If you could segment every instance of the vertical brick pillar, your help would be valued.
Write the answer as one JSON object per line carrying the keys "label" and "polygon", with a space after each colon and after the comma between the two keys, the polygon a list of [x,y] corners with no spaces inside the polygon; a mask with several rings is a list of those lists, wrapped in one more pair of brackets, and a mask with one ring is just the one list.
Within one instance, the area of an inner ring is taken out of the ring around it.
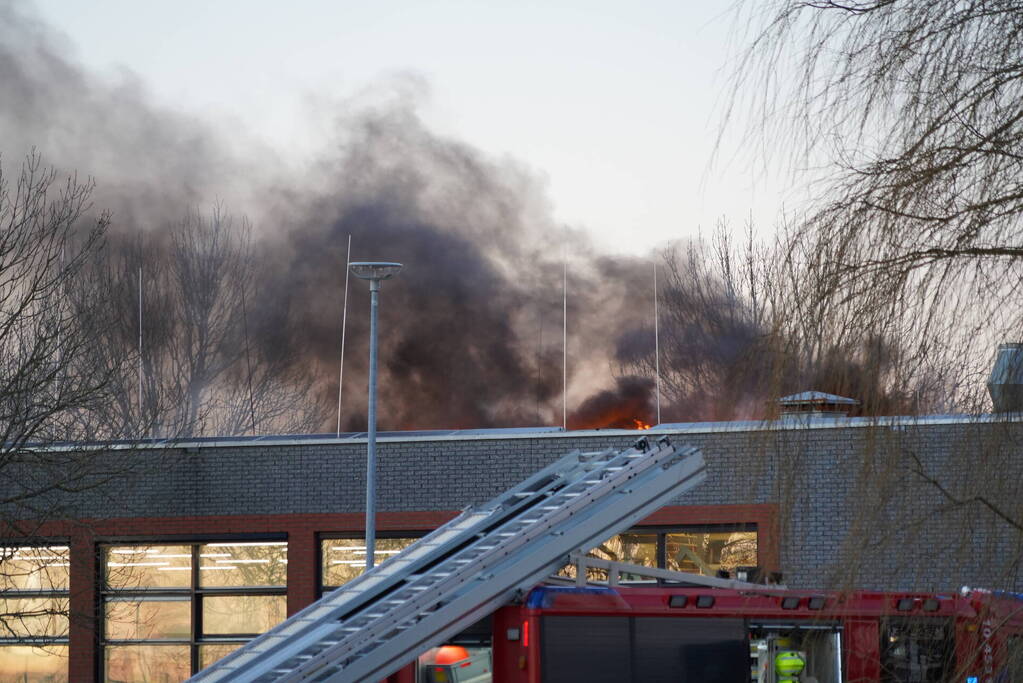
{"label": "vertical brick pillar", "polygon": [[98,667],[97,654],[97,599],[98,595],[96,583],[97,573],[95,547],[92,531],[85,529],[74,529],[70,539],[70,587],[69,680],[79,683],[92,683],[97,680]]}
{"label": "vertical brick pillar", "polygon": [[287,609],[289,617],[313,602],[317,598],[318,557],[319,557],[315,530],[312,524],[295,524],[288,529],[288,562]]}

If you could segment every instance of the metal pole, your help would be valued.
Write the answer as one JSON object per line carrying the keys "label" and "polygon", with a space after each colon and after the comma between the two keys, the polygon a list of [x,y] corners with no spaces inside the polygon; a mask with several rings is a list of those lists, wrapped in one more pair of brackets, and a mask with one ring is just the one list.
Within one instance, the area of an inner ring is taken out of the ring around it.
{"label": "metal pole", "polygon": [[653,272],[654,302],[655,344],[655,364],[656,386],[656,410],[657,424],[660,425],[661,421],[661,380],[659,364],[659,324],[658,301],[657,262],[655,257]]}
{"label": "metal pole", "polygon": [[567,431],[567,246],[563,266],[563,430]]}
{"label": "metal pole", "polygon": [[348,287],[350,268],[351,263],[350,259],[351,251],[351,233],[348,236],[348,255],[346,259],[346,272],[344,293],[343,314],[341,340],[339,383],[338,403],[337,412],[337,437],[340,438],[341,428],[341,410],[342,402],[343,370],[345,345],[347,310],[347,303]]}
{"label": "metal pole", "polygon": [[138,394],[139,426],[144,425],[143,394],[143,284],[143,270],[141,264],[138,269],[138,373]]}
{"label": "metal pole", "polygon": [[376,427],[377,359],[377,335],[378,301],[380,281],[375,279],[370,281],[371,302],[369,380],[368,395],[368,433],[366,482],[367,486],[366,521],[366,570],[372,569],[374,565],[375,537],[375,511]]}

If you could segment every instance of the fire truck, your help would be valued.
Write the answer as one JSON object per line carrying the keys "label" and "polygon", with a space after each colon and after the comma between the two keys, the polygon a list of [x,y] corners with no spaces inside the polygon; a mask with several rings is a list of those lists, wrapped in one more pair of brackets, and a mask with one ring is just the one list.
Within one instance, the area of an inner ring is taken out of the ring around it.
{"label": "fire truck", "polygon": [[[730,589],[663,585],[575,586],[542,585],[532,590],[522,601],[497,609],[492,618],[420,658],[417,675],[412,668],[393,678],[399,682],[417,680],[423,683],[569,683],[677,682],[828,683],[892,682],[907,683],[1023,683],[1023,595],[968,589],[959,594],[884,593],[867,591],[823,592],[760,588]],[[778,673],[776,663],[781,652],[797,652],[803,664],[797,675]]]}

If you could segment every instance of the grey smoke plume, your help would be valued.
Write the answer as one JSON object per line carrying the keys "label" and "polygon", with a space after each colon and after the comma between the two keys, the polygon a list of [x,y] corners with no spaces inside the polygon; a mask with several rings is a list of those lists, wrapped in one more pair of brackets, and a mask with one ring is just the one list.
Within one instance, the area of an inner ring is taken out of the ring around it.
{"label": "grey smoke plume", "polygon": [[[383,285],[381,317],[381,429],[481,427],[560,423],[562,254],[569,248],[569,384],[575,407],[592,394],[626,388],[630,400],[649,406],[649,382],[627,380],[614,385],[610,370],[616,337],[648,320],[649,263],[595,254],[582,233],[556,224],[542,183],[530,170],[509,160],[496,160],[465,144],[429,131],[417,114],[417,97],[400,83],[380,87],[385,96],[370,104],[340,104],[333,138],[303,172],[286,176],[272,151],[250,141],[227,140],[207,123],[153,104],[143,85],[128,73],[113,82],[89,73],[74,62],[70,47],[20,2],[0,2],[0,137],[6,164],[36,146],[48,164],[97,179],[96,207],[113,212],[110,249],[141,247],[156,262],[167,252],[166,230],[188,213],[220,202],[226,212],[248,216],[254,227],[258,291],[247,321],[257,357],[287,358],[319,377],[305,394],[331,409],[335,403],[346,241],[351,233],[354,260],[395,260],[407,264],[400,277]],[[369,304],[365,284],[353,279],[350,284],[344,428],[363,428]]]}

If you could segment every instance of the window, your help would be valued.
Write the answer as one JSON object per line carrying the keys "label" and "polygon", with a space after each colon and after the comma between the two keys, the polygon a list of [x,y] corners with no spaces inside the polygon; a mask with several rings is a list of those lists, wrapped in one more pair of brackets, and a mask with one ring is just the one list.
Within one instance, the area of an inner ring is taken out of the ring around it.
{"label": "window", "polygon": [[757,556],[758,547],[756,530],[743,527],[705,527],[682,530],[678,532],[664,534],[666,569],[709,575],[713,575],[721,569],[732,574],[738,566],[754,567],[758,565]]}
{"label": "window", "polygon": [[[325,591],[338,587],[359,576],[365,571],[366,561],[366,546],[364,538],[326,538],[321,540],[321,589]],[[374,556],[375,564],[382,564],[392,557],[418,540],[418,536],[407,535],[399,537],[376,537]]]}
{"label": "window", "polygon": [[28,683],[66,683],[68,679],[69,548],[65,546],[21,546],[0,548],[0,616],[0,664],[0,680]]}
{"label": "window", "polygon": [[612,537],[592,550],[589,555],[605,560],[713,576],[720,570],[732,572],[739,566],[758,566],[758,534],[755,524],[739,525],[715,525],[666,528],[635,528],[626,533]]}
{"label": "window", "polygon": [[948,619],[912,619],[892,617],[882,620],[880,649],[881,669],[881,682],[886,683],[939,683],[946,680],[945,673],[951,670],[954,652],[952,622]]}
{"label": "window", "polygon": [[234,650],[248,640],[286,619],[287,545],[285,541],[230,541],[201,544],[107,546],[101,551],[104,571],[102,653],[105,681],[163,683],[181,681]]}

